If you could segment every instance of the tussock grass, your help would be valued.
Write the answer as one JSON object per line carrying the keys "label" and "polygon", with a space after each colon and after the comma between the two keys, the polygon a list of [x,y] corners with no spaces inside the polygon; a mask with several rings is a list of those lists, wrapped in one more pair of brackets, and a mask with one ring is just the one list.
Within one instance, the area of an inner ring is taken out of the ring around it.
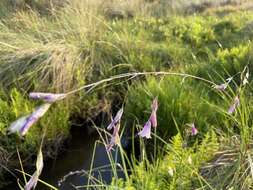
{"label": "tussock grass", "polygon": [[[49,19],[42,17],[37,13],[33,11],[23,12],[19,12],[15,14],[13,19],[8,22],[2,24],[0,39],[2,39],[1,50],[5,56],[0,60],[2,69],[1,75],[2,81],[6,84],[10,84],[21,78],[27,81],[28,85],[34,79],[45,82],[46,85],[51,84],[52,89],[63,91],[75,87],[79,80],[85,79],[85,75],[89,70],[90,63],[86,62],[92,55],[92,42],[96,41],[97,35],[99,38],[99,28],[96,27],[96,23],[101,22],[85,11],[79,11],[74,7],[69,6],[55,15],[53,19]],[[5,80],[6,73],[12,71],[14,75],[9,75]],[[91,19],[82,19],[89,17]],[[81,78],[77,77],[84,76]]]}

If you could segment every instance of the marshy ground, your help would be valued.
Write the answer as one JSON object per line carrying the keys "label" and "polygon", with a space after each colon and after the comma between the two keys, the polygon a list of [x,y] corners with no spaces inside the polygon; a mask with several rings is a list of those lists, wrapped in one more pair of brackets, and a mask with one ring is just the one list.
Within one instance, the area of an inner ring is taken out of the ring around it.
{"label": "marshy ground", "polygon": [[[160,190],[217,189],[244,190],[253,188],[252,136],[252,121],[253,99],[252,95],[253,51],[253,0],[189,0],[131,0],[127,1],[77,0],[68,1],[48,0],[0,0],[0,189],[18,188],[17,181],[13,176],[19,177],[20,189],[24,187],[29,177],[24,178],[16,169],[22,170],[20,160],[26,173],[31,174],[35,171],[36,156],[43,138],[42,150],[44,161],[44,169],[41,176],[42,182],[38,182],[38,189],[64,189],[55,182],[69,172],[83,169],[83,179],[86,184],[70,181],[68,189],[91,189]],[[29,98],[29,92],[64,93],[75,92],[61,100],[53,103],[43,117],[31,127],[24,137],[18,134],[6,134],[13,121],[32,112],[36,106],[43,104],[43,100],[33,100]],[[105,129],[121,107],[124,111],[120,122],[119,139],[113,150],[106,152],[106,146],[110,141],[111,136],[116,138],[115,134]],[[150,106],[156,97],[158,102],[157,115],[157,128],[151,126],[151,139],[141,138],[138,133],[152,121],[151,117],[155,108]],[[97,162],[102,163],[105,159],[110,168],[110,179],[106,179],[95,172]],[[49,167],[53,163],[58,174],[51,174]],[[102,152],[96,155],[93,150],[95,143]],[[70,157],[75,146],[81,151]],[[85,134],[76,135],[74,131]],[[82,179],[80,174],[76,181]]]}

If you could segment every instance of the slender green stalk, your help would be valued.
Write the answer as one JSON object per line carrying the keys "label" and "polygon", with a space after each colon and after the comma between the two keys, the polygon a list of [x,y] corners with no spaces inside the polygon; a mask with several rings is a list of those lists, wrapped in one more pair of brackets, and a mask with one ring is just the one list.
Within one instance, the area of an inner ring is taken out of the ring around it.
{"label": "slender green stalk", "polygon": [[91,161],[90,168],[88,176],[88,180],[87,184],[88,190],[89,190],[90,180],[90,178],[92,174],[94,161],[96,151],[97,141],[96,141],[93,149],[92,160]]}
{"label": "slender green stalk", "polygon": [[157,146],[157,138],[156,140],[157,132],[157,127],[155,127],[154,132],[155,135],[154,140],[154,160],[158,159],[157,158],[157,148],[156,150]]}
{"label": "slender green stalk", "polygon": [[123,166],[123,171],[128,182],[129,178],[128,174],[127,170],[128,172],[127,166],[125,160],[124,150],[120,142],[119,147],[119,149],[121,157],[121,159]]}
{"label": "slender green stalk", "polygon": [[126,73],[113,76],[109,78],[104,79],[97,82],[91,84],[85,85],[79,88],[66,93],[66,95],[70,95],[86,89],[89,88],[94,88],[100,85],[101,84],[112,81],[117,79],[128,78],[132,79],[137,77],[140,76],[145,76],[152,75],[156,76],[163,75],[167,75],[178,76],[187,78],[191,78],[196,79],[202,81],[211,85],[216,85],[215,83],[209,80],[199,77],[189,74],[184,73],[168,72],[161,71],[159,72],[142,72]]}
{"label": "slender green stalk", "polygon": [[21,158],[17,147],[17,153],[20,164],[21,169],[23,173],[22,172],[25,184],[27,183],[26,175],[24,174],[24,170]]}

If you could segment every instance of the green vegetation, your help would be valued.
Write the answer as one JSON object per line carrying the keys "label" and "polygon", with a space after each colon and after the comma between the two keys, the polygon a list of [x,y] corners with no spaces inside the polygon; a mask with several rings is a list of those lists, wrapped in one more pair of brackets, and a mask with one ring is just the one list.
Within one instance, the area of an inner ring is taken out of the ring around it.
{"label": "green vegetation", "polygon": [[[110,185],[96,184],[103,189],[124,189],[129,190],[150,189],[248,189],[253,187],[252,144],[252,116],[253,100],[252,95],[253,53],[253,14],[250,1],[227,1],[223,4],[219,1],[162,1],[142,0],[125,2],[119,1],[107,2],[99,1],[59,1],[42,0],[34,1],[16,0],[10,1],[0,0],[0,178],[4,179],[5,170],[2,166],[9,168],[18,167],[17,148],[21,153],[25,165],[29,165],[29,161],[33,161],[42,138],[45,133],[43,152],[49,157],[54,156],[69,134],[71,123],[75,123],[79,119],[86,121],[96,119],[103,114],[107,114],[124,104],[124,116],[122,122],[126,131],[136,133],[148,119],[152,98],[158,97],[159,106],[157,114],[158,126],[150,141],[140,139],[141,158],[125,157],[123,149],[119,149],[130,170],[125,180],[114,178]],[[31,112],[41,102],[29,100],[28,93],[33,91],[63,93],[76,89],[84,85],[125,73],[160,71],[189,74],[217,84],[223,84],[229,76],[233,78],[225,92],[216,90],[211,84],[197,78],[167,75],[139,76],[129,80],[113,80],[85,91],[81,91],[52,106],[47,114],[22,138],[17,135],[7,135],[7,129],[14,120]],[[237,94],[240,99],[240,105],[234,114],[227,113]],[[197,136],[191,136],[189,132],[189,123],[195,123],[199,132]],[[246,73],[245,67],[249,72],[249,83],[245,86],[241,86]],[[109,117],[102,122],[106,125],[109,121]]]}

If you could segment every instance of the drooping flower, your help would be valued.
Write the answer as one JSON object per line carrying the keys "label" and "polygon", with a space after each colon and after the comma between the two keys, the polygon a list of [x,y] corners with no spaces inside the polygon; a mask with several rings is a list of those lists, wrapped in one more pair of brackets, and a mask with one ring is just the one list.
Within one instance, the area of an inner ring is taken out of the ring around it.
{"label": "drooping flower", "polygon": [[20,118],[12,123],[11,124],[9,128],[8,129],[8,134],[9,134],[13,133],[18,132],[20,133],[22,128],[26,123],[28,118],[30,117],[28,116],[24,116]]}
{"label": "drooping flower", "polygon": [[214,89],[221,91],[223,91],[227,88],[228,84],[226,83],[225,83],[218,85],[214,85]]}
{"label": "drooping flower", "polygon": [[240,105],[240,101],[239,96],[235,96],[235,97],[232,104],[229,108],[228,110],[228,114],[231,114],[235,112],[236,108]]}
{"label": "drooping flower", "polygon": [[108,152],[112,150],[113,146],[119,144],[120,140],[119,133],[119,129],[120,125],[119,124],[116,126],[114,126],[114,130],[112,135],[111,138],[110,142],[106,147],[106,149]]}
{"label": "drooping flower", "polygon": [[152,127],[157,127],[157,114],[156,114],[158,107],[158,103],[157,96],[153,101],[151,106],[152,112],[150,116],[149,120],[151,123]]}
{"label": "drooping flower", "polygon": [[50,108],[51,104],[46,103],[36,108],[35,111],[30,114],[30,115],[22,117],[15,121],[11,124],[8,130],[8,134],[14,133],[17,132],[21,134],[23,136],[27,133],[31,126],[41,118],[48,110]]}
{"label": "drooping flower", "polygon": [[191,125],[190,123],[191,129],[191,135],[194,136],[198,134],[198,132],[197,128],[196,128],[194,123],[192,123]]}
{"label": "drooping flower", "polygon": [[150,120],[148,120],[141,131],[138,133],[138,135],[144,138],[144,137],[147,138],[151,138],[151,124]]}
{"label": "drooping flower", "polygon": [[218,85],[213,85],[213,88],[220,91],[224,91],[228,86],[231,81],[232,81],[233,77],[229,77],[231,78],[227,78],[225,83]]}
{"label": "drooping flower", "polygon": [[112,119],[111,123],[108,125],[107,130],[110,130],[115,127],[120,123],[121,118],[123,114],[123,108],[121,108],[117,113],[115,117],[113,118],[115,119]]}
{"label": "drooping flower", "polygon": [[147,138],[151,138],[151,126],[155,128],[157,127],[157,115],[158,103],[157,96],[153,101],[151,105],[151,107],[152,111],[150,116],[148,120],[145,124],[143,128],[138,134],[139,136]]}
{"label": "drooping flower", "polygon": [[44,163],[43,165],[43,155],[41,149],[40,147],[40,149],[37,156],[36,166],[36,170],[30,179],[26,184],[24,188],[24,190],[28,190],[35,189],[36,186],[38,181],[39,177],[41,174],[43,167]]}
{"label": "drooping flower", "polygon": [[52,103],[56,101],[64,99],[67,95],[63,93],[58,94],[50,93],[35,92],[31,92],[29,95],[29,97],[33,99],[37,99],[42,100],[49,103]]}

